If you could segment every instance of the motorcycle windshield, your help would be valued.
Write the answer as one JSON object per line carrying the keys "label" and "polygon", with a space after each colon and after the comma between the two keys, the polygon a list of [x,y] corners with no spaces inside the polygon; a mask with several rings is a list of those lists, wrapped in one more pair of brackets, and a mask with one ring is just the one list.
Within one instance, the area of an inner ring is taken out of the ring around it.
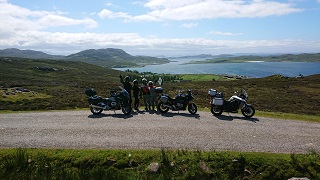
{"label": "motorcycle windshield", "polygon": [[120,86],[119,87],[125,96],[129,99],[130,97],[129,98],[129,93],[123,88]]}
{"label": "motorcycle windshield", "polygon": [[246,100],[247,98],[248,100],[248,92],[247,94],[246,90],[242,90]]}
{"label": "motorcycle windshield", "polygon": [[247,90],[242,89],[238,96],[245,100],[248,100],[248,95],[246,91]]}

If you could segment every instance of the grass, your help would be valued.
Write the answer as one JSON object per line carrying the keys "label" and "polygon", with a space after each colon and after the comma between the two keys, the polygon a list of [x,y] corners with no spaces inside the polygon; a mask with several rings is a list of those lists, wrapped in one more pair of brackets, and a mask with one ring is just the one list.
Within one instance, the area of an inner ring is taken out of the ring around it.
{"label": "grass", "polygon": [[[265,117],[272,118],[288,120],[299,120],[303,121],[316,122],[320,123],[320,116],[314,115],[306,115],[296,114],[288,113],[276,112],[272,112],[256,111],[255,114],[255,116]],[[199,108],[198,111],[210,112],[210,109],[208,108]],[[1,115],[1,111],[0,113]],[[240,111],[239,113],[241,113]]]}
{"label": "grass", "polygon": [[[246,89],[249,94],[249,103],[253,104],[257,111],[319,116],[320,112],[318,109],[320,102],[320,74],[309,76],[302,78],[289,78],[278,75],[263,78],[226,80],[221,76],[207,74],[203,75],[163,75],[155,74],[149,75],[118,71],[81,62],[74,62],[51,60],[38,60],[15,58],[0,58],[0,88],[4,89],[6,88],[23,87],[34,92],[38,95],[33,97],[16,96],[0,97],[0,111],[10,110],[15,111],[52,110],[78,109],[88,107],[87,100],[84,90],[89,87],[95,88],[98,94],[103,97],[108,97],[111,90],[118,90],[118,86],[121,85],[119,78],[120,74],[130,76],[132,80],[135,79],[141,80],[143,75],[149,80],[154,80],[160,76],[164,78],[164,92],[174,97],[180,88],[181,90],[191,89],[195,96],[194,101],[200,109],[210,108],[208,90],[212,88],[224,93],[225,98],[230,98],[235,90]],[[186,80],[191,80],[187,82],[183,81],[179,83],[172,81],[174,78]],[[36,67],[48,67],[55,70],[48,71],[42,70]],[[142,106],[142,100],[140,105]]]}
{"label": "grass", "polygon": [[275,112],[270,112],[256,111],[256,116],[268,117],[273,118],[282,119],[299,120],[303,121],[316,122],[320,123],[320,116],[314,115],[309,115],[293,114],[289,113]]}
{"label": "grass", "polygon": [[0,101],[4,101],[15,102],[25,100],[31,100],[40,98],[41,99],[45,98],[49,98],[52,96],[41,93],[27,92],[17,92],[12,89],[1,90],[0,88]]}
{"label": "grass", "polygon": [[[78,150],[71,149],[0,149],[0,179],[288,179],[292,177],[306,177],[310,179],[320,179],[320,155],[316,152],[311,152],[307,154],[283,154],[261,153],[252,152],[248,153],[223,151],[221,152],[212,151],[174,150]],[[149,170],[150,163],[159,163],[159,168],[155,173]]]}
{"label": "grass", "polygon": [[179,75],[180,78],[184,80],[197,81],[207,81],[218,80],[222,80],[223,78],[223,77],[219,75],[207,74],[182,74],[184,75]]}

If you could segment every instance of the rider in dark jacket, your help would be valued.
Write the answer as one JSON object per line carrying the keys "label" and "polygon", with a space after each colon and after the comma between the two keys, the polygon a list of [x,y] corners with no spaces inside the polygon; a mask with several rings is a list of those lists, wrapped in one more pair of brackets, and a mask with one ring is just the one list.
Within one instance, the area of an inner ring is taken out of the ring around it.
{"label": "rider in dark jacket", "polygon": [[134,104],[134,109],[136,110],[140,110],[138,109],[139,105],[139,100],[140,90],[141,90],[138,84],[138,80],[136,78],[133,82],[133,87],[132,87],[134,99],[135,99]]}
{"label": "rider in dark jacket", "polygon": [[150,94],[149,88],[148,86],[147,79],[143,78],[142,80],[142,84],[141,88],[140,95],[143,99],[144,104],[145,108],[146,112],[147,111],[149,110]]}
{"label": "rider in dark jacket", "polygon": [[120,77],[120,81],[123,85],[125,90],[129,93],[130,100],[129,101],[131,107],[132,101],[131,91],[132,89],[132,83],[130,81],[130,77],[128,76],[125,77],[123,81],[123,78],[121,74]]}

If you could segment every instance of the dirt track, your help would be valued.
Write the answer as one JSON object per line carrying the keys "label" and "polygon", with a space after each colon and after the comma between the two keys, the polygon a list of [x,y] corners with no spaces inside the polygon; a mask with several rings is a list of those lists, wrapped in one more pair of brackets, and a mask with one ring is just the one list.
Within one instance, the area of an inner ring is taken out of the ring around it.
{"label": "dirt track", "polygon": [[92,115],[90,111],[85,111],[69,111],[30,113],[4,114],[0,114],[0,148],[15,147],[44,148],[86,148],[95,149],[99,148],[112,149],[151,149],[155,148],[217,150],[253,151],[264,152],[297,153],[304,153],[314,150],[320,152],[320,123],[314,123],[291,120],[281,120],[258,117],[251,119],[247,119],[238,114],[229,114],[225,113],[218,118],[214,117],[210,112],[200,112],[196,115],[192,115],[185,111],[177,112],[170,111],[163,115],[155,113],[143,112],[138,113],[128,116],[123,115],[121,112],[105,111],[100,115],[96,116]]}

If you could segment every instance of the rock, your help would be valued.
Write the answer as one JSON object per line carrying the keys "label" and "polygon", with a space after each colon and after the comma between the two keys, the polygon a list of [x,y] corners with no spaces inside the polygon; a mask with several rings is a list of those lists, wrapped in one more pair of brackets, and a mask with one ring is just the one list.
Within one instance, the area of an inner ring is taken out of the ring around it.
{"label": "rock", "polygon": [[212,172],[208,166],[202,161],[200,163],[199,161],[199,166],[203,172],[208,174],[212,173]]}
{"label": "rock", "polygon": [[113,164],[117,162],[117,161],[113,159],[109,159],[103,164],[107,166],[112,166]]}
{"label": "rock", "polygon": [[160,168],[159,163],[154,163],[156,162],[152,163],[148,166],[148,172],[150,172],[154,173],[158,172]]}

